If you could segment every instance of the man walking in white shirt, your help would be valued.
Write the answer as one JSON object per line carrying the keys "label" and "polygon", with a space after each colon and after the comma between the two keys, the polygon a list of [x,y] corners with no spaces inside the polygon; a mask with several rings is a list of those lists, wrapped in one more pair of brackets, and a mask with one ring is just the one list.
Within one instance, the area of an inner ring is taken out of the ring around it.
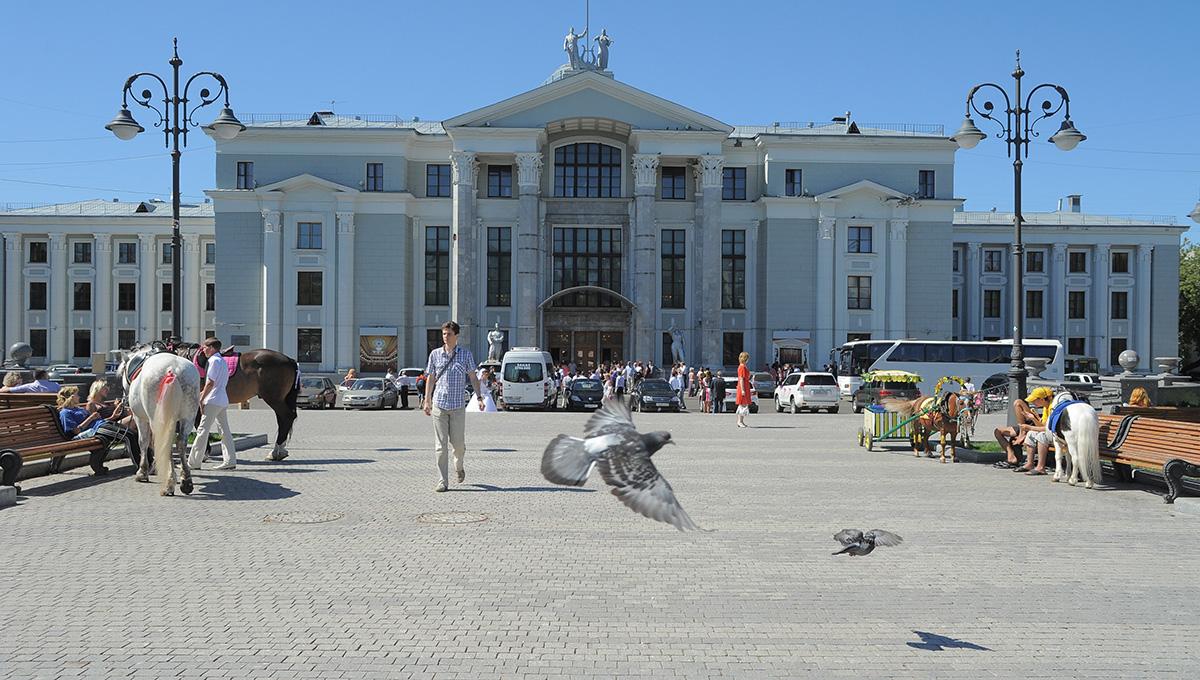
{"label": "man walking in white shirt", "polygon": [[220,356],[221,342],[216,338],[208,338],[203,342],[201,350],[207,358],[206,381],[201,391],[200,398],[201,420],[190,452],[189,463],[192,469],[200,469],[203,455],[207,445],[209,433],[215,423],[221,438],[221,442],[224,458],[222,463],[216,466],[214,470],[231,470],[236,468],[236,454],[233,442],[233,435],[228,423],[226,412],[229,404],[226,389],[228,378],[228,366],[224,358]]}

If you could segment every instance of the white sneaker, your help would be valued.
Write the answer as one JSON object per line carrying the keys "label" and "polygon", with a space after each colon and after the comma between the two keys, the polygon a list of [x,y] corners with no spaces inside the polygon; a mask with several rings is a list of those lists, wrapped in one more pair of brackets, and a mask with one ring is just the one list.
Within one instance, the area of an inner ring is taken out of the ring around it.
{"label": "white sneaker", "polygon": [[236,469],[236,463],[232,463],[222,462],[214,467],[213,470],[232,470]]}
{"label": "white sneaker", "polygon": [[447,483],[439,481],[437,485],[434,490],[436,492],[447,492]]}

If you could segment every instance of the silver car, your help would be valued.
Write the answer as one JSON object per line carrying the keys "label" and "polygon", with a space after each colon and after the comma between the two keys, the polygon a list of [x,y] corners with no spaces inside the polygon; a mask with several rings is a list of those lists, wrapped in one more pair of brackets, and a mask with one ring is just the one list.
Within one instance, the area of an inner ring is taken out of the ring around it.
{"label": "silver car", "polygon": [[397,408],[399,396],[394,384],[382,378],[359,378],[350,387],[341,393],[343,409],[384,408]]}

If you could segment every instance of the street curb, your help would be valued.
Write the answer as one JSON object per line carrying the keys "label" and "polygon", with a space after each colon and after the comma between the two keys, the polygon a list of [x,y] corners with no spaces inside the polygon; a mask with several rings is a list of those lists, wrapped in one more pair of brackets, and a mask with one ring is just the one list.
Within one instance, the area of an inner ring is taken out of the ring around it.
{"label": "street curb", "polygon": [[0,508],[15,505],[17,496],[16,488],[12,486],[0,486]]}
{"label": "street curb", "polygon": [[269,440],[267,434],[259,434],[257,435],[251,435],[235,438],[234,446],[236,451],[240,451],[265,446]]}
{"label": "street curb", "polygon": [[964,449],[957,450],[956,455],[959,460],[966,462],[981,464],[992,464],[1004,459],[1006,455],[1002,452],[984,452],[973,449]]}

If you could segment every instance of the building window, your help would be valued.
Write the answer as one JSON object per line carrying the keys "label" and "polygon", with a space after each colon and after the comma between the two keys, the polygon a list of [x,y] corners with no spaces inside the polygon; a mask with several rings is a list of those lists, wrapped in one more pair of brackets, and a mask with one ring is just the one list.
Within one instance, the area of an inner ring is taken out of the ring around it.
{"label": "building window", "polygon": [[374,192],[383,191],[383,163],[374,162],[366,164],[366,172],[365,191]]}
{"label": "building window", "polygon": [[204,245],[204,265],[215,265],[216,253],[215,242],[206,242]]}
{"label": "building window", "polygon": [[75,311],[90,311],[92,306],[91,282],[75,282],[73,285],[73,305],[72,309]]}
{"label": "building window", "polygon": [[952,272],[960,272],[960,263],[961,255],[960,251],[956,247],[952,251]]}
{"label": "building window", "polygon": [[205,311],[215,311],[215,283],[205,283]]}
{"label": "building window", "polygon": [[1073,337],[1067,339],[1067,355],[1082,356],[1086,354],[1086,338],[1078,337]]}
{"label": "building window", "polygon": [[872,282],[870,276],[848,276],[848,309],[863,310],[867,310],[871,309],[871,286]]}
{"label": "building window", "polygon": [[1025,304],[1025,317],[1028,319],[1041,319],[1043,316],[1043,298],[1044,294],[1042,290],[1027,290]]}
{"label": "building window", "polygon": [[846,338],[846,342],[850,342],[863,341],[871,340],[871,333],[860,333],[847,333]]}
{"label": "building window", "polygon": [[722,230],[722,309],[745,309],[746,255],[745,230]]}
{"label": "building window", "polygon": [[918,198],[931,199],[935,197],[935,172],[931,170],[919,170],[919,177]]}
{"label": "building window", "polygon": [[848,229],[848,253],[873,253],[872,236],[872,227],[868,226],[850,226]]}
{"label": "building window", "polygon": [[426,169],[426,197],[451,197],[451,166],[448,164],[427,164]]}
{"label": "building window", "polygon": [[996,249],[984,250],[984,272],[991,273],[1003,272],[1003,251]]}
{"label": "building window", "polygon": [[1119,355],[1126,350],[1128,346],[1128,342],[1126,338],[1110,338],[1110,366],[1119,366]]}
{"label": "building window", "polygon": [[787,169],[785,172],[785,196],[794,197],[803,195],[802,178],[802,169]]}
{"label": "building window", "polygon": [[119,242],[117,245],[117,264],[137,264],[137,243],[133,242]]}
{"label": "building window", "polygon": [[725,167],[723,170],[723,177],[722,200],[746,200],[746,167]]}
{"label": "building window", "polygon": [[744,349],[744,337],[742,332],[725,332],[723,335],[722,363],[727,366],[737,365],[739,362],[738,358],[740,354]]}
{"label": "building window", "polygon": [[952,318],[959,318],[959,289],[952,289]]}
{"label": "building window", "polygon": [[320,363],[322,360],[322,330],[318,328],[297,328],[297,361],[304,363]]}
{"label": "building window", "polygon": [[1082,319],[1086,318],[1086,291],[1068,291],[1068,319]]}
{"label": "building window", "polygon": [[299,222],[297,225],[297,249],[323,249],[323,224],[319,222]]}
{"label": "building window", "polygon": [[603,198],[621,196],[622,152],[619,148],[597,143],[576,143],[555,148],[554,171],[554,196],[559,197]]}
{"label": "building window", "polygon": [[[622,272],[622,231],[615,228],[555,228],[553,234],[553,290],[557,292],[578,286],[589,285],[620,292]],[[620,299],[594,291],[582,291],[565,295],[555,300],[555,306],[574,307],[620,307]]]}
{"label": "building window", "polygon": [[426,355],[443,346],[444,345],[440,328],[432,328],[427,330],[426,335]]}
{"label": "building window", "polygon": [[118,311],[136,311],[136,283],[118,283],[117,308]]}
{"label": "building window", "polygon": [[994,319],[1000,318],[1001,306],[1001,291],[997,289],[987,289],[983,291],[983,297],[984,317]]}
{"label": "building window", "polygon": [[510,198],[513,196],[512,189],[512,165],[488,165],[488,189],[487,196],[493,198]]}
{"label": "building window", "polygon": [[161,286],[161,311],[171,311],[173,299],[172,294],[172,283],[163,283]]}
{"label": "building window", "polygon": [[678,166],[665,166],[661,168],[662,183],[661,190],[661,198],[665,200],[684,200],[686,197],[686,168]]}
{"label": "building window", "polygon": [[255,187],[253,172],[254,165],[253,162],[243,161],[239,161],[236,165],[236,189],[254,189]]}
{"label": "building window", "polygon": [[73,353],[72,357],[90,357],[92,352],[91,333],[90,329],[75,329],[73,332]]}
{"label": "building window", "polygon": [[29,329],[29,343],[31,347],[33,357],[45,358],[47,355],[47,329]]}
{"label": "building window", "polygon": [[1128,292],[1124,291],[1113,291],[1111,294],[1111,319],[1118,320],[1124,320],[1128,318]]}
{"label": "building window", "polygon": [[74,264],[88,264],[92,263],[92,243],[88,242],[74,242],[72,245],[73,255],[72,260]]}
{"label": "building window", "polygon": [[685,307],[686,284],[685,264],[686,260],[686,232],[682,229],[664,229],[661,233],[661,307],[667,309],[681,309]]}
{"label": "building window", "polygon": [[28,291],[29,295],[29,299],[28,310],[46,310],[47,306],[47,283],[42,281],[34,281],[29,283]]}
{"label": "building window", "polygon": [[28,263],[48,263],[48,257],[47,242],[43,241],[33,241],[29,243],[29,252]]}
{"label": "building window", "polygon": [[512,250],[511,227],[488,227],[487,274],[487,305],[495,307],[506,307],[511,306],[511,270]]}
{"label": "building window", "polygon": [[136,342],[136,330],[123,329],[118,331],[118,337],[117,341],[118,349],[131,349]]}
{"label": "building window", "polygon": [[297,305],[306,306],[320,306],[323,302],[323,271],[299,271],[297,275]]}
{"label": "building window", "polygon": [[449,305],[449,268],[450,246],[449,236],[450,228],[446,226],[427,226],[425,242],[425,305]]}
{"label": "building window", "polygon": [[1068,253],[1068,269],[1069,273],[1087,273],[1087,253],[1080,251],[1073,251]]}
{"label": "building window", "polygon": [[173,249],[171,241],[165,241],[161,243],[161,265],[168,265],[172,264],[173,258]]}
{"label": "building window", "polygon": [[1111,273],[1129,273],[1129,253],[1125,251],[1115,251],[1111,253]]}
{"label": "building window", "polygon": [[1033,250],[1025,252],[1026,272],[1033,273],[1044,273],[1044,267],[1045,252],[1040,250]]}

